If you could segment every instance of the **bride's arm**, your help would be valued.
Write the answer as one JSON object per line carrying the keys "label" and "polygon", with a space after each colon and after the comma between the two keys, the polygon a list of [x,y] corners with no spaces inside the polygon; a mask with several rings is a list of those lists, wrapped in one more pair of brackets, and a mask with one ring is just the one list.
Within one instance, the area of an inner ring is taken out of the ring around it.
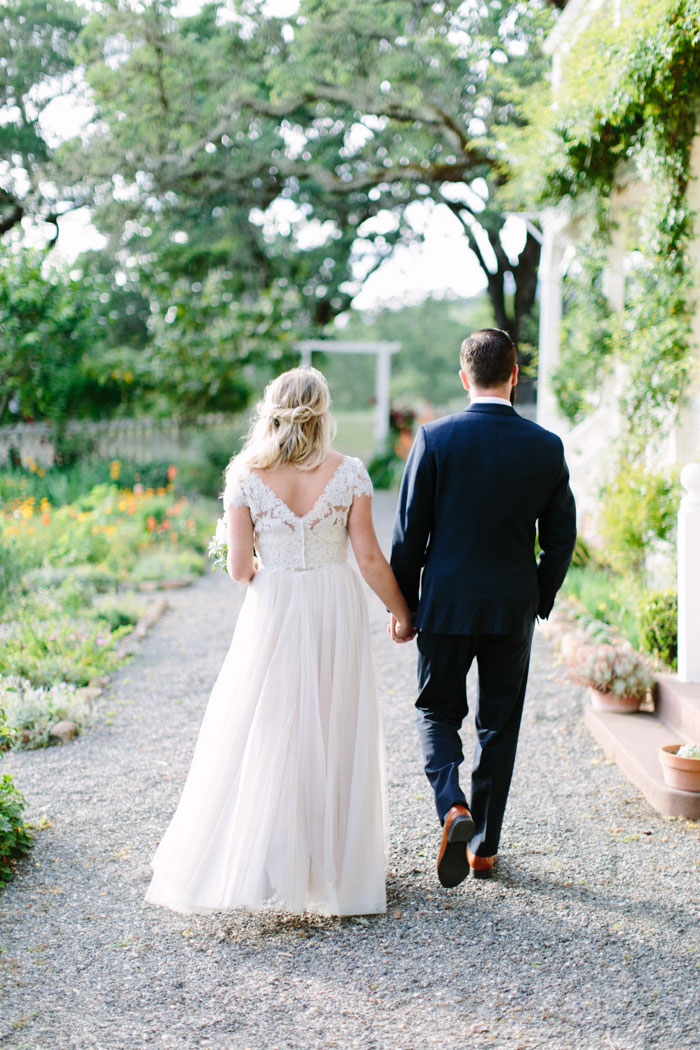
{"label": "bride's arm", "polygon": [[256,570],[254,559],[254,530],[249,508],[244,505],[239,506],[230,506],[227,511],[228,541],[227,572],[235,581],[246,584],[250,583],[255,574]]}
{"label": "bride's arm", "polygon": [[389,564],[382,552],[376,537],[372,517],[372,500],[370,496],[360,495],[354,497],[350,510],[348,520],[348,533],[361,574],[368,584],[383,602],[397,621],[397,640],[406,641],[414,636],[411,613]]}

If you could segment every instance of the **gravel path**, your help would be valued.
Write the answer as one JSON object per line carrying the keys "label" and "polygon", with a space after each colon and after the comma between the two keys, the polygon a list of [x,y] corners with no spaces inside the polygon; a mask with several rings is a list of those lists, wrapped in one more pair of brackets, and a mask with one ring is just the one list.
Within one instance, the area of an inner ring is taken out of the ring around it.
{"label": "gravel path", "polygon": [[[341,919],[286,916],[277,912],[185,917],[143,904],[151,856],[178,799],[207,698],[230,640],[242,593],[224,576],[209,573],[189,589],[167,595],[173,607],[150,632],[134,661],[115,675],[96,724],[70,745],[10,755],[5,763],[30,802],[28,820],[46,819],[30,857],[0,897],[0,1046],[31,1050],[128,1050],[148,1044],[168,1050],[285,1050],[289,1048],[388,1050],[480,1050],[486,1048],[573,1050],[689,1050],[700,1047],[699,826],[658,816],[604,757],[583,727],[583,692],[568,683],[541,633],[537,637],[516,769],[501,847],[501,872],[498,881],[467,881],[451,892],[441,889],[434,871],[439,829],[421,767],[412,718],[415,646],[393,646],[385,636],[382,606],[370,597],[378,675],[387,737],[391,823],[387,916]],[[376,510],[380,534],[387,540],[393,507],[391,494],[377,493]]]}

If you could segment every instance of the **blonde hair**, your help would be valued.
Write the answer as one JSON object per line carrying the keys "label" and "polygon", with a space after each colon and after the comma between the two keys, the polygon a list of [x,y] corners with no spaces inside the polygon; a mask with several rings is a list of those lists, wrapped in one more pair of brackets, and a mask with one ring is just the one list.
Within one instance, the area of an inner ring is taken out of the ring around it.
{"label": "blonde hair", "polygon": [[298,367],[282,373],[266,386],[263,398],[256,406],[256,414],[243,448],[228,464],[225,471],[226,482],[245,468],[270,469],[289,463],[301,470],[309,470],[318,466],[327,456],[334,433],[334,424],[330,414],[330,395],[326,378],[316,369]]}

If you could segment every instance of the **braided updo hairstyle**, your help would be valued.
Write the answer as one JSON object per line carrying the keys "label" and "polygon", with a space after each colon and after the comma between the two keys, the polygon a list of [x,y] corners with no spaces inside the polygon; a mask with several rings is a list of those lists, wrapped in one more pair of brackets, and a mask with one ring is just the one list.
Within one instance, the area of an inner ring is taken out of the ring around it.
{"label": "braided updo hairstyle", "polygon": [[327,456],[333,436],[333,423],[330,413],[330,395],[326,379],[317,369],[298,367],[282,373],[267,385],[263,398],[256,407],[256,414],[247,439],[240,453],[233,458],[226,469],[227,481],[232,471],[236,475],[245,467],[270,470],[289,462],[301,470],[309,470],[318,466]]}

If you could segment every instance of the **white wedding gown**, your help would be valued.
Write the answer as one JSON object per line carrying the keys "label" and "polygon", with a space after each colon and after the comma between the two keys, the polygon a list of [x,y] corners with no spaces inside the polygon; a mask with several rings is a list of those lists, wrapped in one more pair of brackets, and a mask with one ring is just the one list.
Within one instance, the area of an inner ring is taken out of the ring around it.
{"label": "white wedding gown", "polygon": [[249,506],[260,567],[246,593],[228,652],[211,693],[178,807],[151,861],[153,875],[144,900],[184,913],[206,913],[244,907],[255,910],[271,899],[292,912],[310,911],[328,915],[385,912],[385,794],[383,740],[370,644],[367,605],[360,577],[347,561],[347,519],[354,495],[372,494],[371,482],[359,458],[344,457],[311,510],[301,518],[294,514],[255,473],[247,471],[223,493],[224,506]]}

